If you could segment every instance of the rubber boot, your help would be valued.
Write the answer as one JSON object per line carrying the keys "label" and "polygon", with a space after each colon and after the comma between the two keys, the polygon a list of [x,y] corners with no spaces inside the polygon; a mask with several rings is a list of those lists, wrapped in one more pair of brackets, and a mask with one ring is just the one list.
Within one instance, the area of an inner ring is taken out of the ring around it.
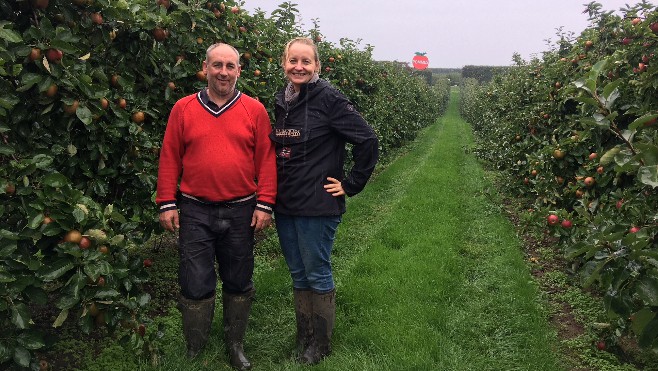
{"label": "rubber boot", "polygon": [[251,363],[245,355],[243,348],[243,341],[247,326],[250,311],[254,296],[254,289],[245,294],[236,295],[223,292],[223,318],[225,342],[229,356],[231,366],[239,370],[248,370],[252,367]]}
{"label": "rubber boot", "polygon": [[187,357],[194,358],[202,350],[208,341],[215,308],[215,295],[213,294],[211,298],[199,300],[192,300],[179,295],[178,303],[177,307],[182,315],[183,330],[187,345]]}
{"label": "rubber boot", "polygon": [[312,317],[313,329],[313,340],[311,344],[305,351],[302,356],[301,362],[308,364],[317,364],[325,357],[331,354],[331,340],[335,319],[335,290],[322,294],[312,292],[312,303],[313,313]]}
{"label": "rubber boot", "polygon": [[306,349],[311,343],[313,334],[312,315],[312,291],[306,290],[293,289],[295,313],[297,329],[296,340],[296,349],[297,351],[296,356],[300,361],[302,355]]}

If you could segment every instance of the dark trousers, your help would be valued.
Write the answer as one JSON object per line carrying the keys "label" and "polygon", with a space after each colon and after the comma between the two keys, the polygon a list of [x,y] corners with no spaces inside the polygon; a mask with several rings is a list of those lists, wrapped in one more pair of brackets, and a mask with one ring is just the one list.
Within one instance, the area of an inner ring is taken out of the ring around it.
{"label": "dark trousers", "polygon": [[[179,202],[180,218],[179,249],[179,281],[182,295],[188,299],[197,300],[209,297],[214,293],[217,286],[217,272],[222,283],[222,290],[235,294],[245,293],[253,289],[252,279],[254,267],[254,229],[250,226],[256,203],[255,199],[233,204],[206,204],[180,196]],[[217,262],[217,271],[214,266]]]}

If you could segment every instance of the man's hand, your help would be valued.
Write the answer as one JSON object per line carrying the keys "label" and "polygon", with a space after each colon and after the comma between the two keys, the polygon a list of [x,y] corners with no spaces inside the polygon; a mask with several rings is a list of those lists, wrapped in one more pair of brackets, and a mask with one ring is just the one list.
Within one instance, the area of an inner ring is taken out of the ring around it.
{"label": "man's hand", "polygon": [[255,210],[252,217],[252,221],[251,226],[254,227],[256,232],[263,230],[271,225],[271,214],[260,210]]}
{"label": "man's hand", "polygon": [[159,214],[159,220],[164,229],[173,232],[180,228],[179,221],[179,215],[178,210],[168,210]]}

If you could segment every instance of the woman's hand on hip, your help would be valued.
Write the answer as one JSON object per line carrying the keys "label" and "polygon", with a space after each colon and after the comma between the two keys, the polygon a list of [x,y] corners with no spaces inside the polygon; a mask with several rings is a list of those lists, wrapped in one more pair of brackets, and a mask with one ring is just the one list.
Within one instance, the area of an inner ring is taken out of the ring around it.
{"label": "woman's hand on hip", "polygon": [[331,183],[329,184],[324,185],[325,190],[333,196],[336,197],[340,196],[345,195],[345,193],[342,187],[342,185],[341,181],[331,177],[327,177],[327,180]]}

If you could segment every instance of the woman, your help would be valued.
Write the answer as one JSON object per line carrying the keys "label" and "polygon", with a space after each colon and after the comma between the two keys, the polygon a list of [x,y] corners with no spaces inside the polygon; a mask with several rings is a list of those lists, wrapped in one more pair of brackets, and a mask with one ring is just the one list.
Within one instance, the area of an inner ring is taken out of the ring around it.
{"label": "woman", "polygon": [[[298,361],[313,365],[331,353],[331,337],[335,319],[335,288],[332,273],[330,256],[337,228],[345,209],[345,195],[353,196],[362,190],[372,173],[378,160],[378,141],[375,133],[346,97],[318,75],[321,66],[316,45],[310,38],[295,38],[286,45],[282,58],[282,66],[289,83],[276,96],[276,122],[271,137],[275,144],[277,159],[278,191],[275,206],[275,222],[281,246],[292,277],[297,327],[297,339]],[[353,167],[345,177],[343,172],[346,142],[353,144]]]}

